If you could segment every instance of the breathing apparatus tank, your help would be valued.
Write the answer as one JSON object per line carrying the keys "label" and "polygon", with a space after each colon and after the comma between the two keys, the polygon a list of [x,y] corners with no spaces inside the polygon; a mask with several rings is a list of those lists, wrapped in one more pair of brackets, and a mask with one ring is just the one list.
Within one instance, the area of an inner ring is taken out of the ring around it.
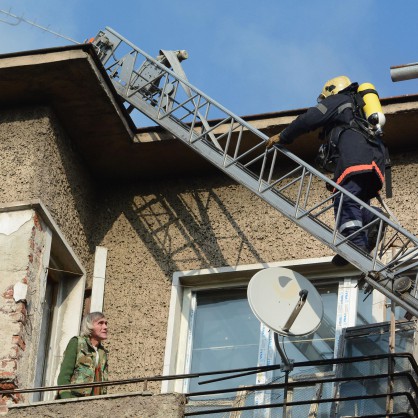
{"label": "breathing apparatus tank", "polygon": [[369,83],[362,83],[358,88],[358,93],[362,96],[364,103],[363,111],[368,122],[372,125],[375,132],[379,136],[383,135],[382,127],[384,126],[386,119],[383,113],[381,105],[378,94],[373,84]]}

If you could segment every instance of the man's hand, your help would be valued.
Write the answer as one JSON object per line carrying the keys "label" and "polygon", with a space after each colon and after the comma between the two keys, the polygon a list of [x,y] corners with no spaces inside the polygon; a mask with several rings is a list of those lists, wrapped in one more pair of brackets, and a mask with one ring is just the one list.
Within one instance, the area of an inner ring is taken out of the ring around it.
{"label": "man's hand", "polygon": [[276,143],[280,143],[280,134],[276,134],[269,138],[269,139],[266,144],[266,148],[270,148]]}

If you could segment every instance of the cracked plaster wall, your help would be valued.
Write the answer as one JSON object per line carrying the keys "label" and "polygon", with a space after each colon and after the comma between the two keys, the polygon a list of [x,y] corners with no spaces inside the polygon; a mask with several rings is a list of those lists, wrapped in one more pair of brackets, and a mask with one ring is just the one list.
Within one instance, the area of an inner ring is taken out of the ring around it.
{"label": "cracked plaster wall", "polygon": [[[9,389],[20,387],[27,387],[33,385],[34,371],[34,365],[36,361],[37,348],[39,344],[39,328],[41,319],[40,308],[41,304],[40,287],[46,273],[43,264],[43,258],[46,240],[45,235],[46,227],[33,210],[26,210],[7,213],[0,213],[0,247],[1,251],[0,264],[0,342],[0,388]],[[25,399],[27,395],[18,395],[13,401]]]}
{"label": "cracked plaster wall", "polygon": [[4,110],[0,113],[0,153],[2,160],[0,171],[0,201],[4,206],[11,202],[26,201],[33,199],[40,199],[47,207],[60,228],[89,273],[92,271],[92,253],[94,253],[94,246],[89,240],[91,217],[93,213],[93,191],[92,182],[89,174],[76,151],[72,149],[71,142],[50,108],[46,107],[28,107],[16,109]]}

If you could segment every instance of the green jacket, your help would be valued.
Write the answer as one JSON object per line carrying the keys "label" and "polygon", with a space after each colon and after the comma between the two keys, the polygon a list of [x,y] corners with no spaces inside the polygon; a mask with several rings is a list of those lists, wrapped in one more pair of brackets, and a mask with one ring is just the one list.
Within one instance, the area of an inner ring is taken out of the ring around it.
{"label": "green jacket", "polygon": [[[88,337],[73,337],[69,342],[65,351],[58,379],[58,385],[64,385],[86,383],[91,383],[97,381],[108,381],[108,375],[107,352],[100,343],[98,347],[99,359],[97,370],[95,366],[96,352]],[[107,393],[107,387],[100,387],[94,392],[94,388],[85,388],[59,391],[58,398],[69,398],[87,396],[92,396],[93,394],[103,394]]]}

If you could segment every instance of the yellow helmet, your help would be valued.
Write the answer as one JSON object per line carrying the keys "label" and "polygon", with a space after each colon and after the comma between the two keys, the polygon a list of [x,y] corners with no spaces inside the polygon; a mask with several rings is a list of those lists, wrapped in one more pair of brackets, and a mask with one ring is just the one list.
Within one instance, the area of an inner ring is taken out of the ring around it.
{"label": "yellow helmet", "polygon": [[318,102],[331,95],[337,94],[337,93],[341,91],[347,87],[351,84],[351,80],[346,76],[339,76],[334,78],[333,78],[326,82],[323,88],[321,93],[318,97]]}

